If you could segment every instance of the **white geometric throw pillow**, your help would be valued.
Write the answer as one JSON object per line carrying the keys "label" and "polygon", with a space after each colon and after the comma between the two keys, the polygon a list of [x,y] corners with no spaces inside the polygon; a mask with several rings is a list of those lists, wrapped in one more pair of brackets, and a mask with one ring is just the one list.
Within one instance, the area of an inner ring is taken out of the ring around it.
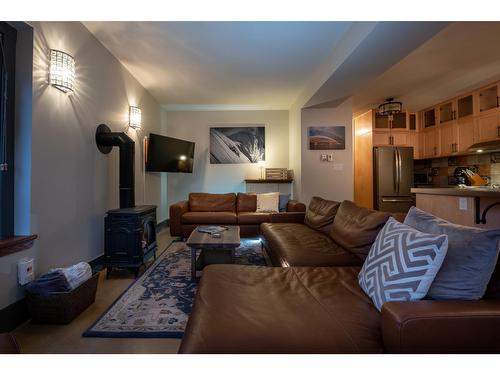
{"label": "white geometric throw pillow", "polygon": [[401,223],[390,217],[377,236],[358,276],[359,284],[363,290],[372,300],[376,308],[380,311],[384,302],[395,301],[410,301],[422,299],[427,293],[444,260],[448,246],[448,236],[423,233],[407,225]]}

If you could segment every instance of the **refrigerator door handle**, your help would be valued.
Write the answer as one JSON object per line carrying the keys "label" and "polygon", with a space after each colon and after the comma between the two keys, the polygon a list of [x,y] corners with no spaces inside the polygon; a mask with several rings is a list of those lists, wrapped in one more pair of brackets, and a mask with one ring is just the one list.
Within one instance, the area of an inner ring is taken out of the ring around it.
{"label": "refrigerator door handle", "polygon": [[398,149],[396,148],[394,148],[394,191],[397,195],[399,192],[399,181],[400,177],[399,175],[400,171],[399,162],[399,156]]}
{"label": "refrigerator door handle", "polygon": [[400,189],[402,172],[402,159],[401,154],[399,149],[396,149],[398,158],[398,178],[397,187],[397,191],[398,195],[400,193]]}
{"label": "refrigerator door handle", "polygon": [[393,184],[394,192],[397,192],[398,176],[398,166],[397,149],[394,149],[393,152]]}
{"label": "refrigerator door handle", "polygon": [[413,199],[410,197],[405,198],[403,197],[382,197],[381,201],[384,203],[389,203],[408,202],[413,202]]}

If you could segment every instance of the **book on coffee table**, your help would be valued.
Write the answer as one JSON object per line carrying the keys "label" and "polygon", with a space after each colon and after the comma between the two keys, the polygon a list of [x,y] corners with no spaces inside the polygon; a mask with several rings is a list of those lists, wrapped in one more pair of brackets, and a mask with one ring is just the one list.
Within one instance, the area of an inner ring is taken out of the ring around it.
{"label": "book on coffee table", "polygon": [[227,230],[228,228],[224,226],[201,226],[197,227],[198,232],[211,234],[220,233]]}

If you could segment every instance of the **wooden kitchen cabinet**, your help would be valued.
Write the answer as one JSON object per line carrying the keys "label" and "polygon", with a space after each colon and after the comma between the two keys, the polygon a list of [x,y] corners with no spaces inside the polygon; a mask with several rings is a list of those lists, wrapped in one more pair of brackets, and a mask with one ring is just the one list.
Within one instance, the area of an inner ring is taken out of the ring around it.
{"label": "wooden kitchen cabinet", "polygon": [[458,98],[457,103],[457,119],[462,119],[466,117],[471,116],[474,114],[474,107],[473,94],[469,94]]}
{"label": "wooden kitchen cabinet", "polygon": [[373,128],[376,129],[389,129],[390,127],[389,116],[387,115],[381,115],[377,113],[375,115],[375,120]]}
{"label": "wooden kitchen cabinet", "polygon": [[478,101],[479,113],[483,114],[497,110],[499,106],[499,84],[494,84],[481,89],[477,91]]}
{"label": "wooden kitchen cabinet", "polygon": [[393,131],[392,134],[392,145],[395,146],[407,146],[408,144],[408,136],[409,132],[407,131]]}
{"label": "wooden kitchen cabinet", "polygon": [[417,130],[417,114],[413,113],[411,113],[410,115],[409,113],[408,120],[409,126],[409,130]]}
{"label": "wooden kitchen cabinet", "polygon": [[391,129],[395,129],[406,130],[407,128],[407,113],[405,112],[400,112],[402,113],[397,113],[393,115],[392,114]]}
{"label": "wooden kitchen cabinet", "polygon": [[440,124],[447,123],[451,121],[454,121],[456,117],[455,103],[454,101],[450,101],[439,106],[439,122]]}
{"label": "wooden kitchen cabinet", "polygon": [[430,108],[432,109],[425,110],[423,114],[423,127],[426,128],[434,127],[436,124],[436,112],[435,108]]}
{"label": "wooden kitchen cabinet", "polygon": [[442,156],[454,154],[458,152],[458,132],[457,125],[453,123],[445,125],[441,125],[438,129],[439,135],[439,145],[440,155]]}
{"label": "wooden kitchen cabinet", "polygon": [[484,141],[495,140],[500,139],[500,112],[494,112],[487,115],[478,116],[476,119],[475,140],[478,141]]}
{"label": "wooden kitchen cabinet", "polygon": [[425,130],[421,132],[421,138],[420,136],[421,143],[420,147],[422,151],[422,158],[431,158],[439,156],[439,132],[435,129],[428,129],[430,130]]}
{"label": "wooden kitchen cabinet", "polygon": [[456,125],[457,131],[457,135],[458,151],[459,153],[467,151],[470,146],[475,143],[474,132],[474,119],[470,116],[463,119],[459,119]]}
{"label": "wooden kitchen cabinet", "polygon": [[[443,157],[465,152],[474,142],[474,133],[473,118],[461,120],[455,122],[441,125],[437,129],[439,133],[438,137],[439,141],[438,155]],[[431,153],[432,149],[428,149],[427,152]],[[428,147],[432,147],[432,143],[431,145]]]}
{"label": "wooden kitchen cabinet", "polygon": [[373,145],[376,146],[387,146],[391,145],[391,136],[390,132],[384,131],[383,132],[374,130],[376,131],[373,131]]}
{"label": "wooden kitchen cabinet", "polygon": [[419,135],[418,133],[414,131],[410,131],[408,134],[407,142],[406,146],[413,147],[414,152],[413,150],[414,159],[421,159],[422,156],[421,156],[419,144]]}
{"label": "wooden kitchen cabinet", "polygon": [[408,141],[408,131],[394,131],[390,132],[384,131],[378,131],[376,129],[373,133],[373,146],[406,146]]}

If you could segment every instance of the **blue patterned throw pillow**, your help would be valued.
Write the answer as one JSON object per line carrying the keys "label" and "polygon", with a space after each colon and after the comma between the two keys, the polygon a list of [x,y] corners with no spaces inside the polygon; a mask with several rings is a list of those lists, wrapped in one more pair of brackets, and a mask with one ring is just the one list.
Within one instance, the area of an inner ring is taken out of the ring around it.
{"label": "blue patterned throw pillow", "polygon": [[423,233],[407,225],[400,223],[391,217],[377,236],[364,263],[358,278],[361,288],[372,300],[376,308],[380,311],[384,302],[395,301],[408,301],[422,299],[427,293],[444,260],[448,246],[448,236]]}

